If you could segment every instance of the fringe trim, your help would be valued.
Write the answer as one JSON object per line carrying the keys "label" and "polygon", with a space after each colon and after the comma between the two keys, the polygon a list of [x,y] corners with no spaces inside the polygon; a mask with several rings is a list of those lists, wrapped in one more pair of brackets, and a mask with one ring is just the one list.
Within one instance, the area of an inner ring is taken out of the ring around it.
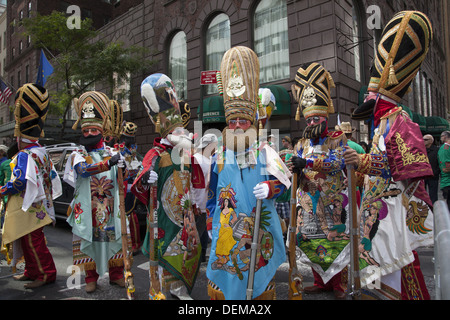
{"label": "fringe trim", "polygon": [[[272,280],[269,284],[266,290],[259,296],[251,300],[276,300],[276,290],[274,281]],[[223,293],[219,288],[215,289],[211,286],[211,283],[208,283],[208,286],[207,290],[211,300],[225,300],[224,294]]]}

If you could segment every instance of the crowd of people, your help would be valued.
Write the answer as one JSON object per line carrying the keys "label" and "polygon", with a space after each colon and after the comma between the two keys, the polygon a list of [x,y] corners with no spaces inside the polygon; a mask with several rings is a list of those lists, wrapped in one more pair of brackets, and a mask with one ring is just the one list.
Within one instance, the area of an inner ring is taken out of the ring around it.
{"label": "crowd of people", "polygon": [[[108,272],[111,285],[124,286],[129,294],[134,290],[129,257],[140,251],[148,257],[151,270],[149,300],[164,299],[168,293],[181,299],[189,299],[202,261],[207,262],[208,293],[211,299],[275,299],[275,272],[289,255],[291,297],[333,290],[336,299],[344,299],[349,293],[349,283],[357,279],[363,289],[377,280],[381,285],[375,290],[363,290],[364,297],[413,300],[430,299],[418,261],[416,248],[433,244],[433,207],[440,183],[444,198],[449,202],[450,186],[450,131],[441,134],[442,146],[439,151],[430,134],[424,136],[398,104],[406,93],[427,53],[433,30],[427,17],[418,11],[403,11],[394,16],[384,29],[376,57],[376,67],[372,68],[367,99],[350,115],[353,121],[371,121],[370,144],[355,142],[351,122],[341,122],[331,131],[328,120],[335,110],[331,93],[335,85],[331,74],[318,62],[307,63],[298,68],[292,87],[292,96],[297,105],[296,120],[305,117],[306,125],[301,137],[282,136],[280,151],[270,135],[265,135],[276,101],[270,90],[259,88],[259,60],[254,51],[242,45],[225,51],[217,77],[219,90],[224,99],[226,126],[220,136],[206,132],[200,138],[187,131],[190,109],[186,102],[179,100],[172,80],[166,74],[156,73],[144,78],[140,90],[145,109],[158,137],[144,157],[139,157],[135,137],[137,133],[146,134],[148,129],[123,120],[118,113],[118,103],[99,91],[88,91],[74,101],[78,119],[73,128],[81,127],[80,148],[68,157],[63,179],[75,189],[67,220],[73,232],[73,264],[85,271],[86,292],[95,292],[98,277]],[[7,151],[11,170],[1,182],[0,195],[6,205],[2,233],[2,250],[14,261],[25,257],[25,272],[14,279],[26,282],[26,288],[36,288],[56,280],[56,269],[43,233],[43,227],[54,220],[53,200],[61,194],[61,182],[44,148],[39,144],[48,110],[48,91],[37,84],[26,84],[17,91],[15,107],[16,126],[14,133],[17,143]],[[297,252],[301,262],[311,267],[315,285],[304,288],[296,264]],[[141,240],[136,213],[137,203],[148,209],[146,237]],[[347,268],[353,256],[358,257],[358,273]],[[356,230],[349,224],[356,219],[361,222]],[[1,162],[5,157],[5,147],[0,147]],[[419,44],[412,55],[410,43]]]}

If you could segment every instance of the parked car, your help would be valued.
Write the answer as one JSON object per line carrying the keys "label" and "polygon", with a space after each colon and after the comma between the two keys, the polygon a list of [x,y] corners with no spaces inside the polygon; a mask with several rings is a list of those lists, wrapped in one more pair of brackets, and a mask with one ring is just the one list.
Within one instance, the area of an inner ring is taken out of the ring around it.
{"label": "parked car", "polygon": [[64,171],[66,162],[68,158],[72,152],[82,147],[74,143],[61,143],[59,144],[49,145],[45,146],[50,158],[52,161],[59,176],[61,180],[62,186],[62,195],[54,200],[55,213],[56,219],[67,219],[67,214],[68,208],[73,198],[74,188],[65,182],[63,180]]}
{"label": "parked car", "polygon": [[[62,186],[62,195],[54,200],[55,212],[56,218],[60,220],[67,220],[67,212],[74,195],[74,188],[65,182],[63,181],[63,177],[66,163],[71,153],[76,150],[83,148],[82,146],[74,143],[59,143],[61,144],[47,145],[45,147],[50,157],[61,180]],[[139,203],[139,204],[136,210],[141,230],[141,235],[145,236],[147,210],[143,204]]]}

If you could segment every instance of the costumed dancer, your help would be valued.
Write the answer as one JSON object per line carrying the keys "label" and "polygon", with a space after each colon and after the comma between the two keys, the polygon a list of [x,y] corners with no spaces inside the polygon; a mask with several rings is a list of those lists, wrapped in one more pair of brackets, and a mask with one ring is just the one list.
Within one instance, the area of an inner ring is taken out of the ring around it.
{"label": "costumed dancer", "polygon": [[346,135],[342,131],[328,132],[328,115],[335,112],[331,96],[331,90],[334,86],[334,82],[329,72],[317,63],[310,63],[300,67],[297,71],[292,91],[294,99],[299,103],[295,120],[300,121],[300,107],[307,124],[302,137],[294,148],[294,155],[292,159],[293,171],[299,173],[299,186],[297,192],[297,206],[298,210],[297,227],[297,245],[302,253],[300,261],[312,267],[314,278],[314,285],[303,289],[305,293],[317,293],[325,291],[333,291],[336,299],[345,299],[348,279],[347,266],[350,257],[349,216],[348,190],[345,182],[346,176],[344,171],[345,167],[343,155],[347,141]]}
{"label": "costumed dancer", "polygon": [[43,230],[45,226],[55,221],[55,216],[53,200],[62,194],[61,182],[46,151],[39,143],[39,139],[45,135],[43,129],[48,111],[49,98],[47,90],[40,85],[28,83],[18,89],[15,99],[15,107],[14,114],[16,123],[14,133],[17,140],[18,152],[12,159],[11,163],[12,173],[11,178],[5,185],[0,188],[0,196],[8,196],[8,201],[2,233],[2,246],[12,248],[13,266],[23,256],[25,260],[25,273],[13,277],[16,280],[33,282],[25,284],[25,288],[36,288],[55,281],[57,272],[53,258],[47,246]]}
{"label": "costumed dancer", "polygon": [[407,299],[430,299],[423,277],[415,248],[433,244],[433,225],[432,204],[424,185],[424,179],[433,175],[419,126],[411,120],[398,104],[409,89],[428,51],[432,37],[432,27],[427,17],[419,11],[404,11],[395,15],[388,23],[383,31],[371,73],[366,101],[353,112],[352,118],[356,120],[370,120],[373,138],[370,154],[356,156],[354,151],[348,149],[345,154],[346,161],[355,165],[358,171],[367,175],[364,182],[364,193],[361,204],[360,250],[361,287],[381,280],[380,290],[366,291],[378,298]]}
{"label": "costumed dancer", "polygon": [[137,146],[135,140],[135,136],[138,126],[132,122],[124,122],[119,141],[121,148],[121,153],[125,160],[124,187],[126,191],[125,202],[125,208],[129,221],[130,234],[132,243],[132,249],[134,254],[138,253],[142,243],[140,232],[140,226],[137,214],[137,210],[145,205],[141,204],[131,191],[131,187],[137,175],[142,167],[142,160],[137,152]]}
{"label": "costumed dancer", "polygon": [[[224,54],[218,76],[219,91],[224,96],[224,106],[227,125],[219,142],[217,158],[211,170],[210,193],[207,204],[208,219],[207,225],[212,234],[211,249],[207,268],[208,286],[208,293],[211,299],[275,299],[275,287],[273,278],[278,267],[286,258],[282,232],[279,219],[272,200],[290,186],[290,173],[276,152],[267,143],[258,145],[257,108],[261,106],[259,102],[259,62],[256,54],[248,47],[238,46],[230,49]],[[260,212],[256,212],[257,203],[262,204]],[[254,234],[260,235],[257,239],[253,239]],[[252,255],[252,249],[256,251],[256,255]],[[254,221],[260,221],[259,225]],[[251,270],[253,263],[255,268]]]}
{"label": "costumed dancer", "polygon": [[108,271],[110,284],[125,287],[123,270],[124,262],[122,249],[119,187],[117,176],[117,165],[125,166],[119,151],[113,155],[110,148],[106,148],[103,137],[109,135],[106,131],[111,129],[109,115],[111,111],[110,106],[111,102],[105,94],[95,91],[88,91],[73,101],[79,118],[73,127],[74,131],[80,123],[82,135],[79,142],[84,148],[72,152],[67,161],[63,179],[75,189],[74,197],[69,208],[67,221],[72,228],[73,238],[73,265],[85,270],[86,292],[91,293],[97,289],[97,279]]}
{"label": "costumed dancer", "polygon": [[131,190],[140,201],[149,207],[149,223],[147,227],[147,233],[141,250],[145,255],[150,257],[150,299],[157,299],[161,297],[160,290],[167,291],[181,299],[190,299],[190,294],[194,285],[200,265],[201,247],[198,232],[196,228],[193,206],[196,201],[190,188],[204,188],[203,174],[200,167],[194,163],[184,150],[191,151],[193,135],[184,129],[182,115],[175,88],[171,79],[164,74],[156,73],[147,77],[141,84],[141,93],[144,104],[150,118],[160,136],[154,140],[153,148],[148,151],[143,160],[143,168],[134,181]]}

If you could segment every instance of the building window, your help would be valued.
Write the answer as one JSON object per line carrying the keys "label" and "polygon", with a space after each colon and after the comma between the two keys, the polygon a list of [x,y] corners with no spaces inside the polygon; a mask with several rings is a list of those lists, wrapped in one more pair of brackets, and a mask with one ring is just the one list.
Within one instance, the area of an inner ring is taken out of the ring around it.
{"label": "building window", "polygon": [[360,7],[356,1],[352,1],[352,28],[353,42],[355,45],[353,49],[354,59],[355,76],[355,80],[361,82],[363,78],[362,61],[363,54],[362,51],[363,47],[363,43],[361,42],[362,36]]}
{"label": "building window", "polygon": [[168,70],[168,74],[174,83],[177,94],[179,100],[187,100],[187,51],[186,34],[182,31],[178,31],[173,37],[170,43],[169,52]]}
{"label": "building window", "polygon": [[[230,23],[229,19],[227,15],[222,13],[216,16],[210,23],[206,32],[206,62],[205,64],[206,70],[220,70],[220,66],[222,58],[224,54],[227,50],[231,48]],[[218,93],[217,85],[206,85],[206,94],[213,94]]]}
{"label": "building window", "polygon": [[422,85],[421,89],[422,97],[422,106],[421,111],[423,116],[427,117],[428,115],[428,99],[427,94],[428,96],[427,81],[427,75],[424,73],[422,73]]}
{"label": "building window", "polygon": [[25,83],[29,83],[29,65],[26,65],[25,70]]}
{"label": "building window", "polygon": [[260,82],[264,83],[289,78],[290,74],[289,65],[288,23],[287,20],[287,8],[286,1],[280,0],[262,0],[258,5],[255,11],[253,24],[254,42],[254,49],[260,60]]}

